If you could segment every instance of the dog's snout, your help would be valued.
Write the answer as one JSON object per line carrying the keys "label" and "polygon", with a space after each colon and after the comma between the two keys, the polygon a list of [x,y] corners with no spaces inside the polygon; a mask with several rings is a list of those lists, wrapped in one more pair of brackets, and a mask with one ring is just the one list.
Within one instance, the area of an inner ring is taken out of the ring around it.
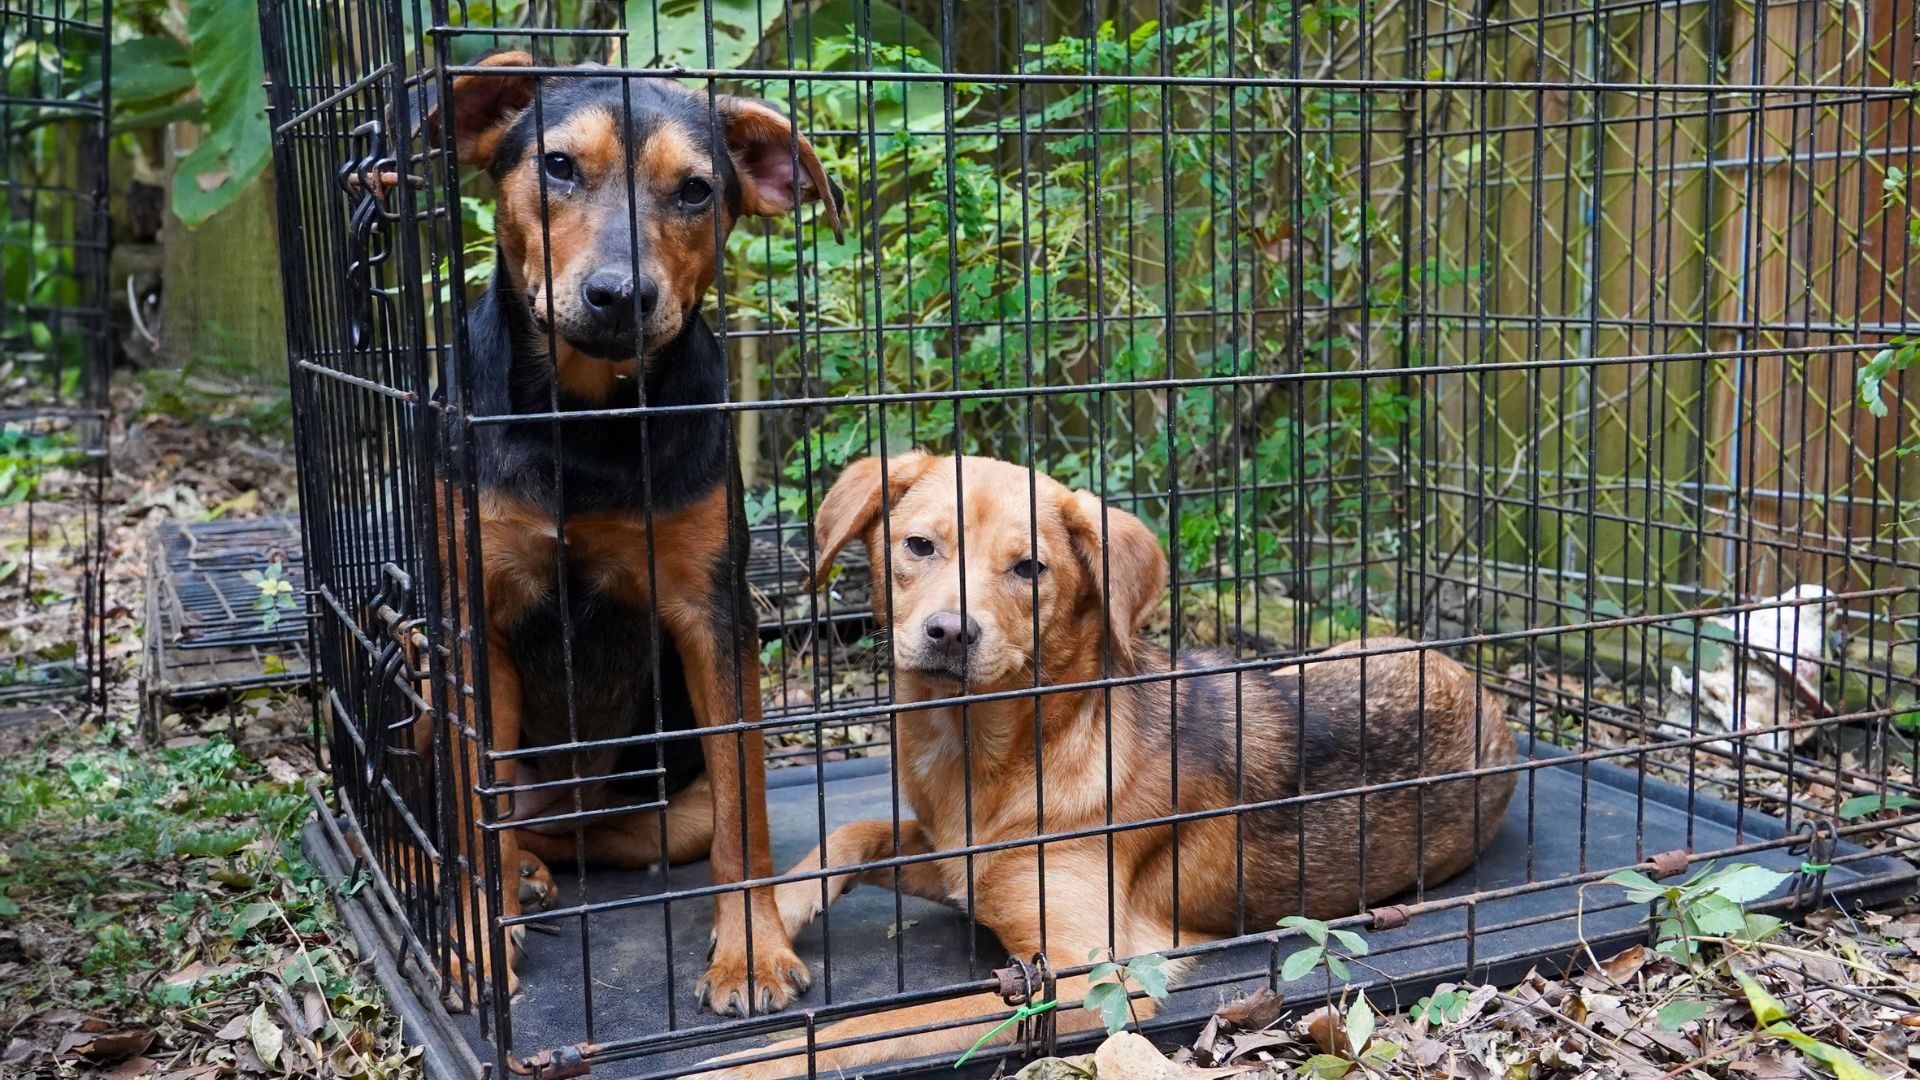
{"label": "dog's snout", "polygon": [[979,641],[981,630],[979,623],[973,618],[951,610],[935,612],[923,622],[924,633],[930,644],[938,648],[956,652]]}
{"label": "dog's snout", "polygon": [[633,326],[636,314],[642,319],[651,315],[658,302],[658,286],[649,279],[636,277],[623,267],[601,269],[590,275],[582,285],[582,298],[587,308],[600,320],[623,326]]}

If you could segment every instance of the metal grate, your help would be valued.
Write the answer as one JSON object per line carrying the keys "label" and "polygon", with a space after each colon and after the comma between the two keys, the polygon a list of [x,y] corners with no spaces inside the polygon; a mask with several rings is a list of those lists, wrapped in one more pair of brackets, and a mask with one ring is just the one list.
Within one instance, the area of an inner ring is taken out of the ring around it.
{"label": "metal grate", "polygon": [[296,517],[271,516],[251,519],[189,523],[166,522],[155,533],[149,572],[145,684],[150,712],[166,703],[221,696],[252,688],[298,685],[309,677],[304,599],[295,610],[276,610],[272,626],[256,605],[262,595],[258,577],[278,565],[298,598],[304,596],[306,578]]}

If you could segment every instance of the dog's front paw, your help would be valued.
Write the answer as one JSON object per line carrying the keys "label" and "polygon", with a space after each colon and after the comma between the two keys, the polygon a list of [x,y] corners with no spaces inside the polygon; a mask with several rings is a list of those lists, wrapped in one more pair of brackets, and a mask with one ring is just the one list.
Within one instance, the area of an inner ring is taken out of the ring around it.
{"label": "dog's front paw", "polygon": [[811,987],[811,976],[808,967],[786,943],[775,944],[756,941],[750,965],[745,949],[719,948],[708,971],[696,988],[696,995],[702,1005],[723,1016],[765,1015],[783,1009]]}

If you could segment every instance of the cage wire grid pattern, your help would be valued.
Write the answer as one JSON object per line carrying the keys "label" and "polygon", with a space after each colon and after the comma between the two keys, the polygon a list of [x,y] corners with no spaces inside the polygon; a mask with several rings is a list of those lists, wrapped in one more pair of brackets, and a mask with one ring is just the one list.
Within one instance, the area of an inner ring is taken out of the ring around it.
{"label": "cage wire grid pattern", "polygon": [[[105,45],[111,10],[108,0],[23,0],[0,9],[0,45],[7,84],[0,98],[0,241],[5,286],[0,292],[0,535],[0,596],[8,615],[0,639],[0,717],[26,715],[73,700],[95,701],[102,689],[104,566],[102,505],[107,436],[108,57]],[[84,511],[70,520],[51,505],[78,501]]]}
{"label": "cage wire grid pattern", "polygon": [[[1494,915],[1493,901],[1557,895],[1663,853],[1645,839],[1662,814],[1691,862],[1738,856],[1792,867],[1813,838],[1853,895],[1900,884],[1883,857],[1911,850],[1920,815],[1871,806],[1918,795],[1913,724],[1920,565],[1914,554],[1920,407],[1890,375],[1867,407],[1855,371],[1913,333],[1915,14],[1895,0],[1282,4],[1100,2],[659,4],[262,0],[321,721],[338,793],[321,822],[367,871],[377,932],[423,1000],[464,998],[471,1067],[594,1066],[673,1076],[714,1046],[801,1025],[816,1044],[833,1019],[988,989],[1001,956],[969,938],[921,972],[911,909],[896,889],[880,919],[800,939],[814,989],[776,1016],[717,1021],[690,998],[708,909],[740,884],[556,862],[557,906],[505,917],[500,840],[529,750],[492,746],[476,460],[491,430],[533,426],[553,441],[612,417],[668,418],[674,406],[502,413],[486,403],[465,321],[494,261],[494,191],[448,152],[452,122],[430,109],[489,51],[528,49],[536,110],[596,60],[594,76],[759,96],[791,116],[848,196],[847,238],[835,239],[816,208],[735,227],[705,313],[730,361],[725,429],[746,481],[728,533],[747,533],[763,715],[722,729],[764,732],[784,830],[818,843],[837,787],[864,775],[899,819],[894,681],[863,563],[848,557],[826,591],[807,589],[820,496],[852,459],[918,448],[999,456],[1089,489],[1153,527],[1170,559],[1169,599],[1147,634],[1205,660],[1170,677],[1254,679],[1281,659],[1398,632],[1457,658],[1504,699],[1523,757],[1463,774],[1523,778],[1507,817],[1517,877],[1478,864],[1447,884],[1419,881],[1397,907],[1433,933],[1375,945],[1403,990],[1493,965],[1494,942],[1567,913]],[[1224,940],[1175,940],[1169,954],[1205,960],[1171,1006],[1276,978],[1287,935],[1245,920]],[[607,772],[574,764],[555,823],[585,832],[607,811],[585,801]],[[502,963],[511,938],[532,942],[514,999]],[[656,729],[614,743],[663,748],[694,734]],[[626,809],[665,822],[665,788]],[[1589,893],[1585,917],[1639,914]],[[834,980],[866,952],[885,970]],[[898,852],[863,868],[893,874],[914,861]],[[821,881],[829,868],[801,868],[772,881]],[[476,946],[491,960],[481,977],[459,957]],[[645,1021],[621,1011],[646,986]]]}

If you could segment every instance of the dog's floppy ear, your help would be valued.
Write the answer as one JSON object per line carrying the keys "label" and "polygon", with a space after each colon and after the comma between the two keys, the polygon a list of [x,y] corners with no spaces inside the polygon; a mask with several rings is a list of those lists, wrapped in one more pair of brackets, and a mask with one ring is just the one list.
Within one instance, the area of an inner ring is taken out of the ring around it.
{"label": "dog's floppy ear", "polygon": [[[532,102],[537,78],[531,75],[473,73],[457,76],[452,83],[452,122],[457,158],[461,164],[481,168],[490,168],[500,139],[517,115]],[[428,83],[422,107],[415,109],[430,145],[439,146],[445,130],[437,88]],[[526,51],[510,51],[493,54],[478,61],[476,67],[529,67],[535,62]]]}
{"label": "dog's floppy ear", "polygon": [[1099,497],[1083,489],[1066,497],[1063,515],[1076,550],[1106,608],[1115,654],[1130,661],[1136,635],[1160,603],[1167,585],[1168,563],[1154,533],[1134,515],[1105,505]]}
{"label": "dog's floppy ear", "polygon": [[824,585],[836,557],[848,542],[869,532],[877,522],[882,509],[883,479],[886,498],[894,502],[920,478],[936,459],[923,451],[914,450],[887,460],[876,457],[866,457],[852,463],[845,468],[818,508],[815,521],[818,553],[814,576],[815,588]]}
{"label": "dog's floppy ear", "polygon": [[804,135],[798,134],[788,116],[763,101],[727,95],[716,103],[727,143],[741,177],[743,211],[766,216],[783,216],[805,201],[825,198],[824,215],[837,240],[844,240],[843,218],[847,210],[843,191],[826,174],[816,152]]}

